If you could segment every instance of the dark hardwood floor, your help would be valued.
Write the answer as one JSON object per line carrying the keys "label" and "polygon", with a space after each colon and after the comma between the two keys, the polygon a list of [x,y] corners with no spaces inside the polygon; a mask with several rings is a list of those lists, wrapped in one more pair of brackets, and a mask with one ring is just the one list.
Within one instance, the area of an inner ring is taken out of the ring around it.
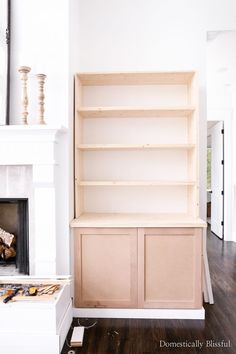
{"label": "dark hardwood floor", "polygon": [[[236,243],[230,242],[224,242],[220,240],[215,236],[208,232],[208,250],[209,264],[211,273],[215,304],[213,305],[205,304],[206,316],[205,321],[199,320],[142,320],[120,319],[98,319],[96,325],[92,328],[85,330],[83,347],[79,348],[69,348],[65,343],[62,354],[67,354],[71,349],[77,354],[143,354],[166,353],[215,353],[236,354]],[[198,344],[198,347],[184,347],[180,348],[168,347],[159,347],[164,343],[160,341],[164,341],[169,343],[173,342],[191,345]],[[223,345],[228,345],[230,340],[230,347],[207,347],[207,342],[212,340],[215,345],[224,340]],[[80,324],[86,326],[92,324],[96,319],[81,319]],[[73,325],[77,325],[79,319],[74,319]],[[68,335],[68,341],[71,335],[71,330]],[[201,342],[203,345],[201,350],[200,346]]]}

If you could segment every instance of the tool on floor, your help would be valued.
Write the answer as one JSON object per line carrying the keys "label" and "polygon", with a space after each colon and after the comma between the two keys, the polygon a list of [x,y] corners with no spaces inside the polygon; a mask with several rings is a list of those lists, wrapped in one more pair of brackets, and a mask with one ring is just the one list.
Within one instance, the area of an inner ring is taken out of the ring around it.
{"label": "tool on floor", "polygon": [[53,284],[55,285],[50,285],[43,288],[38,291],[38,295],[40,295],[38,296],[46,294],[50,295],[54,294],[54,292],[60,288],[60,285],[58,284]]}
{"label": "tool on floor", "polygon": [[38,288],[36,287],[31,286],[33,287],[29,287],[26,293],[27,296],[36,296],[38,291]]}
{"label": "tool on floor", "polygon": [[11,294],[4,299],[3,302],[4,303],[6,304],[7,303],[11,300],[12,300],[13,297],[16,296],[19,291],[22,290],[22,287],[18,287],[14,289],[12,293],[13,294]]}
{"label": "tool on floor", "polygon": [[53,295],[55,292],[56,291],[61,287],[59,285],[55,285],[46,293],[49,295]]}
{"label": "tool on floor", "polygon": [[3,300],[4,303],[7,303],[16,296],[21,295],[17,298],[31,297],[33,296],[46,295],[53,295],[56,291],[60,289],[60,285],[58,284],[45,285],[41,284],[36,284],[38,285],[32,284],[3,284],[0,288],[0,297],[5,297]]}

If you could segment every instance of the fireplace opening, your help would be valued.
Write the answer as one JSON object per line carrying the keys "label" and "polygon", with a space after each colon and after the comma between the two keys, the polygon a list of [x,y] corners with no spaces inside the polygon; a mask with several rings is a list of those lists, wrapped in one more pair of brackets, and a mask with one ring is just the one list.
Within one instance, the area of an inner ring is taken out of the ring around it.
{"label": "fireplace opening", "polygon": [[6,199],[0,198],[0,275],[9,275],[22,274],[29,275],[29,253],[28,218],[28,199],[24,198],[8,198]]}

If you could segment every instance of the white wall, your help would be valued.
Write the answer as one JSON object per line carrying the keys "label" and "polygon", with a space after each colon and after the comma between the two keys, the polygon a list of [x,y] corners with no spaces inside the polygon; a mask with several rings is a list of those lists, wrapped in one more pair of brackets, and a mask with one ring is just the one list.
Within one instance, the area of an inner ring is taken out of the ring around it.
{"label": "white wall", "polygon": [[38,71],[44,71],[48,76],[45,89],[46,93],[45,117],[49,124],[62,124],[69,127],[70,134],[61,142],[61,160],[60,175],[58,179],[58,186],[60,190],[59,201],[60,216],[58,227],[58,272],[69,273],[69,220],[73,213],[72,202],[70,197],[72,189],[72,164],[71,160],[72,144],[72,103],[73,99],[72,80],[72,74],[77,71],[122,71],[189,70],[195,70],[199,71],[200,93],[200,148],[201,217],[205,217],[205,207],[206,163],[205,159],[206,143],[205,61],[206,49],[206,30],[231,29],[235,22],[236,2],[232,0],[198,0],[151,0],[147,1],[143,0],[49,0],[12,0],[12,58],[11,81],[12,94],[11,107],[11,121],[18,124],[20,120],[20,82],[17,70],[19,65],[27,65],[32,67],[30,78],[30,121],[35,122],[37,115],[36,99],[37,93],[36,82],[34,76]]}
{"label": "white wall", "polygon": [[20,114],[21,110],[20,101],[20,76],[18,72],[19,66],[23,65],[31,67],[31,71],[29,77],[29,122],[36,123],[37,119],[37,81],[34,74],[41,73],[45,73],[47,77],[45,85],[45,119],[48,124],[68,125],[68,78],[69,56],[69,13],[67,0],[12,0],[12,27],[11,50],[12,55],[11,72],[11,123],[20,123]]}
{"label": "white wall", "polygon": [[210,33],[209,40],[207,44],[207,120],[224,120],[224,154],[225,158],[224,169],[224,237],[225,241],[236,241],[236,235],[234,230],[236,225],[234,220],[235,206],[234,195],[236,170],[235,155],[233,143],[234,139],[233,137],[235,129],[235,100],[233,96],[234,87],[236,83],[236,65],[235,61],[236,53],[236,48],[235,44],[236,40],[236,31],[221,31]]}
{"label": "white wall", "polygon": [[235,218],[236,208],[236,143],[235,139],[236,123],[236,85],[235,83],[232,87],[232,104],[233,108],[232,119],[232,140],[233,144],[232,148],[232,159],[233,163],[232,170],[232,197],[232,205],[233,203],[232,214],[233,226],[232,237],[235,242],[236,242],[236,222]]}
{"label": "white wall", "polygon": [[7,1],[3,0],[0,0],[0,10],[1,8],[0,15],[0,125],[1,125],[5,124],[6,114],[6,100],[7,74],[7,55],[8,47],[6,43],[5,37],[5,33],[7,25]]}
{"label": "white wall", "polygon": [[[208,110],[223,110],[232,109],[232,85],[236,83],[236,65],[235,61],[236,55],[236,30],[233,31],[227,31],[209,32],[209,39],[207,43],[207,102]],[[236,23],[234,28],[236,29]]]}

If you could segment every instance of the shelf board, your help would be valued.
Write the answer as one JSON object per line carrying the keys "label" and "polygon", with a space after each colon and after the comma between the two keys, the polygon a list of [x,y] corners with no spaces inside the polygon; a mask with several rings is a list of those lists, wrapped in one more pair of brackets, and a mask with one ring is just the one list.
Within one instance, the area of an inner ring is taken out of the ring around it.
{"label": "shelf board", "polygon": [[100,213],[84,213],[78,218],[71,221],[71,227],[206,227],[207,223],[199,218],[195,218],[186,214],[148,214],[142,213],[138,214]]}
{"label": "shelf board", "polygon": [[117,72],[103,73],[78,73],[77,77],[80,81],[82,85],[86,86],[119,85],[164,85],[186,85],[190,84],[194,76],[195,72],[191,71],[180,72],[131,72],[121,73]]}
{"label": "shelf board", "polygon": [[77,184],[79,186],[194,186],[196,182],[192,181],[112,181],[109,180],[105,181],[78,181]]}
{"label": "shelf board", "polygon": [[181,150],[191,149],[195,148],[195,144],[79,144],[78,146],[77,144],[77,149],[82,150],[94,151],[97,150],[147,150],[166,149],[183,149]]}
{"label": "shelf board", "polygon": [[191,117],[195,109],[193,106],[179,107],[118,107],[115,106],[111,107],[81,107],[77,110],[81,117],[86,118],[110,118],[115,117],[119,118],[138,117]]}

